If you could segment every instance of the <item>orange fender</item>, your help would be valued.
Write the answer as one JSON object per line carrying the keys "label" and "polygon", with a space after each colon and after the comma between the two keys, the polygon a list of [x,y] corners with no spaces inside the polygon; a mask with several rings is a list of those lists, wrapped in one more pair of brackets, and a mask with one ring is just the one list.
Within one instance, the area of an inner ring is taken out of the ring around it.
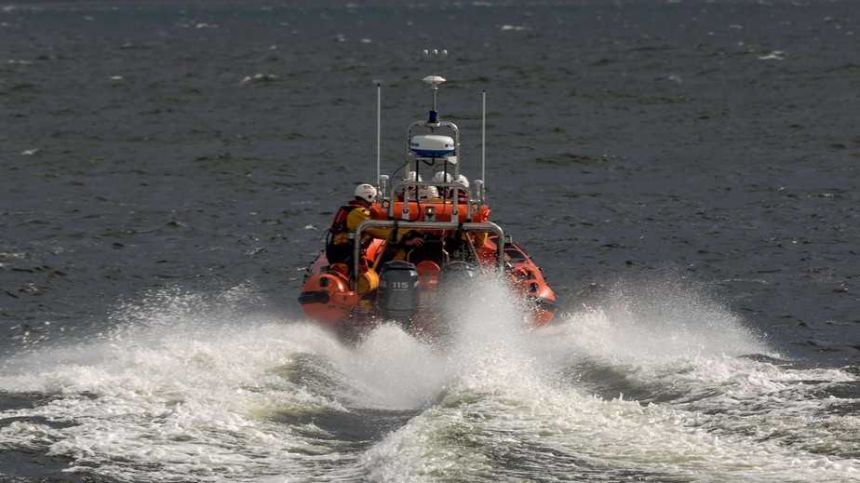
{"label": "orange fender", "polygon": [[353,308],[358,304],[360,296],[349,288],[348,279],[340,273],[334,272],[310,275],[305,282],[299,301],[304,312],[313,319],[331,325],[348,318]]}

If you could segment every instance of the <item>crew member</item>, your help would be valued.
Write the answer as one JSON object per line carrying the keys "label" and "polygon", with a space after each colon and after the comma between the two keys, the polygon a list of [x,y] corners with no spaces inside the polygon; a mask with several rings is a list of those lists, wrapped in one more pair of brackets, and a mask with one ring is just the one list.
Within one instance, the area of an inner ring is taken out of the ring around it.
{"label": "crew member", "polygon": [[448,197],[452,199],[454,198],[454,193],[456,190],[458,203],[468,203],[470,197],[469,192],[469,187],[470,187],[468,178],[464,175],[460,173],[454,182],[461,186],[464,190],[459,189],[451,188],[448,193]]}
{"label": "crew member", "polygon": [[436,186],[422,186],[418,191],[420,201],[434,201],[438,200],[439,196],[439,191]]}
{"label": "crew member", "polygon": [[[435,183],[450,183],[453,179],[452,173],[447,173],[444,171],[439,171],[434,174],[433,181]],[[444,190],[444,187],[437,187],[441,190]]]}
{"label": "crew member", "polygon": [[[411,201],[415,199],[416,190],[414,186],[410,186],[401,191],[397,195],[398,201]],[[415,171],[410,171],[405,174],[402,180],[404,183],[419,182],[423,181],[422,177]]]}
{"label": "crew member", "polygon": [[[326,256],[330,265],[341,264],[346,264],[350,273],[354,264],[354,247],[352,241],[358,227],[362,222],[372,219],[371,208],[377,194],[376,188],[369,184],[361,184],[356,187],[353,200],[338,209],[335,215],[329,231],[326,247]],[[365,248],[372,238],[391,240],[392,232],[390,228],[369,228],[362,231],[362,248]],[[398,230],[395,242],[403,241],[404,246],[417,246],[424,242],[419,238],[405,239],[406,230]]]}

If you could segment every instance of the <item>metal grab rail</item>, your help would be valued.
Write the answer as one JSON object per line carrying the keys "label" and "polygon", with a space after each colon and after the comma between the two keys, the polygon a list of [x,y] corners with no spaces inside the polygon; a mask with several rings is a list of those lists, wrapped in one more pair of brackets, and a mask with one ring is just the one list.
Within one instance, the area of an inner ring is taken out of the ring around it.
{"label": "metal grab rail", "polygon": [[461,230],[469,232],[490,232],[498,235],[497,251],[498,269],[503,272],[505,267],[504,248],[504,231],[500,226],[492,222],[475,223],[439,222],[413,222],[389,220],[366,220],[357,227],[354,240],[354,264],[351,279],[353,287],[357,287],[357,278],[360,272],[361,252],[361,235],[363,231],[369,228],[437,229],[442,230]]}

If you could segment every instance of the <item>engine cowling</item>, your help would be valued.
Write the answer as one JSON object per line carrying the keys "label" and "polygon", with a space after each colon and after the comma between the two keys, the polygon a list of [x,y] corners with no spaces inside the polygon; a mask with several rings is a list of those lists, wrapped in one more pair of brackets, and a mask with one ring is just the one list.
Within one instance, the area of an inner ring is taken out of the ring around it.
{"label": "engine cowling", "polygon": [[477,278],[478,270],[476,266],[467,262],[461,261],[453,261],[446,265],[442,274],[442,283],[445,285],[450,285],[462,283],[468,283],[473,281]]}
{"label": "engine cowling", "polygon": [[384,264],[381,272],[377,297],[377,306],[379,313],[383,318],[400,322],[408,325],[415,313],[418,305],[418,298],[417,294],[419,279],[415,264],[403,261],[389,261]]}

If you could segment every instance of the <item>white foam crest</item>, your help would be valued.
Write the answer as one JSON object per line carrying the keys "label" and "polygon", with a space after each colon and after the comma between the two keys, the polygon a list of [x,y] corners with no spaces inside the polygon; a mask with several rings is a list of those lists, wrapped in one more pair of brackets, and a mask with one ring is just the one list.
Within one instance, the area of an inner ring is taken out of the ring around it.
{"label": "white foam crest", "polygon": [[[87,344],[46,349],[3,361],[0,391],[44,393],[49,400],[34,407],[1,411],[0,418],[22,418],[0,428],[0,445],[71,457],[77,470],[124,480],[191,480],[258,479],[272,475],[407,481],[450,479],[494,481],[531,474],[574,475],[583,480],[607,476],[682,479],[695,475],[710,481],[857,480],[858,461],[837,456],[860,449],[858,417],[827,411],[839,398],[823,399],[812,394],[828,384],[851,383],[857,378],[843,371],[788,368],[737,356],[768,351],[734,316],[694,294],[685,303],[683,293],[645,303],[634,300],[565,316],[560,326],[531,332],[524,327],[523,310],[503,282],[484,280],[470,290],[445,298],[453,331],[447,347],[432,347],[407,335],[397,325],[383,325],[352,349],[311,324],[286,324],[266,316],[244,315],[236,309],[249,295],[241,290],[214,298],[168,292],[125,307],[117,317],[118,328]],[[360,413],[359,408],[426,410],[360,456],[338,437],[337,427],[317,427],[307,415]],[[625,384],[679,392],[670,402],[646,405],[633,401],[592,396],[608,383],[575,374],[585,364],[613,368]]]}
{"label": "white foam crest", "polygon": [[524,305],[503,280],[491,275],[484,274],[467,289],[462,288],[452,291],[446,298],[446,318],[451,326],[453,335],[448,350],[448,362],[452,376],[452,387],[461,390],[481,392],[507,390],[519,391],[528,389],[524,383],[539,377],[540,371],[535,366],[534,356],[525,351],[524,341],[528,330]]}
{"label": "white foam crest", "polygon": [[[671,283],[647,288],[634,295],[623,293],[606,301],[603,308],[588,309],[566,316],[564,322],[542,337],[535,337],[535,348],[555,364],[567,365],[577,383],[606,394],[609,387],[616,390],[612,397],[626,391],[649,401],[668,401],[677,409],[696,414],[695,425],[713,434],[728,435],[741,433],[788,446],[799,452],[826,453],[837,456],[856,454],[860,449],[860,439],[857,435],[858,418],[848,410],[857,400],[823,396],[845,384],[856,384],[858,377],[842,370],[831,368],[801,368],[767,357],[743,357],[748,355],[777,354],[745,327],[741,319],[693,290],[683,290]],[[600,381],[601,376],[617,380]]]}
{"label": "white foam crest", "polygon": [[469,443],[479,439],[458,408],[463,403],[492,399],[533,402],[534,389],[541,384],[533,356],[524,351],[523,338],[527,331],[525,312],[504,282],[490,275],[482,275],[477,282],[452,288],[443,293],[444,317],[452,330],[444,348],[446,384],[443,399],[368,451],[361,461],[371,481],[433,481],[457,478],[463,468],[467,468],[471,475],[492,472],[492,466],[484,455],[470,450]]}
{"label": "white foam crest", "polygon": [[[760,440],[774,440],[800,451],[821,452],[821,448],[834,455],[851,455],[860,451],[860,439],[855,434],[859,419],[847,410],[856,400],[821,395],[842,385],[856,383],[857,377],[840,369],[826,368],[796,368],[786,364],[742,356],[764,354],[777,355],[747,329],[739,318],[696,292],[679,290],[675,284],[646,290],[636,296],[622,295],[606,302],[604,307],[567,315],[563,323],[534,339],[534,350],[555,365],[567,365],[576,382],[606,394],[609,387],[617,390],[611,397],[628,391],[647,400],[668,400],[674,407],[697,414],[695,424],[711,433],[725,435],[736,433],[753,434]],[[602,376],[618,380],[601,381]]]}
{"label": "white foam crest", "polygon": [[[650,290],[646,300],[625,296],[609,301],[604,309],[589,309],[565,316],[558,326],[526,334],[517,325],[517,310],[503,290],[472,297],[473,303],[458,306],[464,319],[451,357],[455,377],[444,400],[378,444],[365,455],[364,463],[376,481],[431,481],[439,479],[494,481],[540,469],[540,475],[573,475],[581,479],[640,476],[658,479],[686,479],[693,476],[709,481],[854,481],[860,474],[860,463],[837,454],[856,454],[858,417],[849,415],[821,415],[821,426],[809,419],[827,408],[833,398],[822,399],[812,392],[821,387],[804,387],[803,380],[820,378],[832,384],[857,380],[843,371],[829,369],[795,370],[739,356],[772,352],[737,317],[697,293],[663,286]],[[674,402],[647,405],[623,399],[608,400],[589,395],[588,385],[559,376],[579,363],[616,369],[623,382],[658,392],[670,390],[678,393]]]}
{"label": "white foam crest", "polygon": [[[349,381],[352,394],[343,394],[356,405],[393,409],[407,409],[423,407],[436,400],[442,391],[457,388],[475,391],[498,390],[514,378],[519,378],[526,372],[531,372],[532,358],[520,349],[522,336],[525,330],[524,315],[521,309],[511,302],[514,298],[504,283],[488,275],[468,290],[451,291],[445,296],[446,322],[451,328],[450,337],[439,343],[429,344],[405,333],[397,324],[386,324],[376,329],[356,347],[355,351],[332,355],[332,361]],[[522,389],[521,384],[515,384],[509,388]]]}
{"label": "white foam crest", "polygon": [[390,409],[412,409],[425,406],[432,402],[444,386],[448,376],[444,358],[426,344],[405,333],[401,328],[393,324],[386,324],[376,329],[356,348],[355,352],[343,352],[332,360],[350,383],[351,392],[343,395],[357,406]]}
{"label": "white foam crest", "polygon": [[580,394],[576,390],[537,384],[531,381],[529,397],[512,398],[510,394],[477,396],[465,394],[450,394],[443,403],[422,414],[365,454],[365,464],[376,481],[433,481],[438,480],[499,481],[532,471],[545,477],[558,476],[586,480],[605,478],[629,479],[636,475],[642,479],[683,480],[693,475],[703,481],[857,481],[860,471],[859,461],[804,451],[742,432],[715,434],[703,425],[703,414],[660,404],[642,405],[635,401],[607,400]]}
{"label": "white foam crest", "polygon": [[720,355],[734,356],[769,353],[769,348],[754,336],[739,317],[692,289],[682,287],[679,283],[657,282],[640,287],[616,289],[599,307],[563,316],[563,322],[567,329],[576,331],[568,340],[575,341],[579,349],[593,356],[615,362],[635,361],[641,363]]}
{"label": "white foam crest", "polygon": [[336,395],[284,377],[300,356],[309,353],[346,361],[349,350],[315,325],[287,324],[262,316],[241,316],[215,309],[197,295],[160,294],[143,304],[126,307],[118,317],[127,321],[108,334],[84,344],[44,349],[5,360],[0,382],[0,391],[8,393],[43,393],[48,400],[33,407],[0,412],[0,418],[21,418],[0,428],[0,445],[41,451],[73,459],[71,471],[92,472],[122,480],[196,480],[244,478],[256,474],[275,474],[337,464],[355,457],[341,453],[317,430],[322,439],[313,436],[314,427],[292,427],[276,421],[280,415],[348,411]]}
{"label": "white foam crest", "polygon": [[[244,315],[237,307],[255,302],[252,290],[238,289],[212,296],[169,290],[150,294],[138,302],[126,303],[112,318],[115,328],[83,344],[45,348],[3,361],[0,392],[44,393],[52,400],[34,408],[5,411],[0,416],[22,419],[0,429],[0,442],[19,449],[30,446],[73,459],[73,469],[123,479],[217,479],[240,474],[308,474],[308,466],[335,468],[337,460],[348,467],[353,455],[337,451],[338,441],[312,425],[296,427],[277,421],[308,414],[347,413],[357,408],[408,409],[427,407],[452,385],[474,391],[495,390],[505,381],[522,374],[522,365],[516,365],[514,331],[521,331],[522,316],[509,308],[507,291],[500,283],[477,294],[479,304],[466,304],[467,311],[460,314],[453,347],[435,348],[408,335],[396,325],[382,325],[354,348],[343,346],[331,335],[310,324],[284,324],[265,316]],[[40,422],[40,417],[74,426],[58,427]],[[311,380],[293,381],[291,375],[309,376]],[[497,305],[503,308],[485,313],[483,307]]]}

